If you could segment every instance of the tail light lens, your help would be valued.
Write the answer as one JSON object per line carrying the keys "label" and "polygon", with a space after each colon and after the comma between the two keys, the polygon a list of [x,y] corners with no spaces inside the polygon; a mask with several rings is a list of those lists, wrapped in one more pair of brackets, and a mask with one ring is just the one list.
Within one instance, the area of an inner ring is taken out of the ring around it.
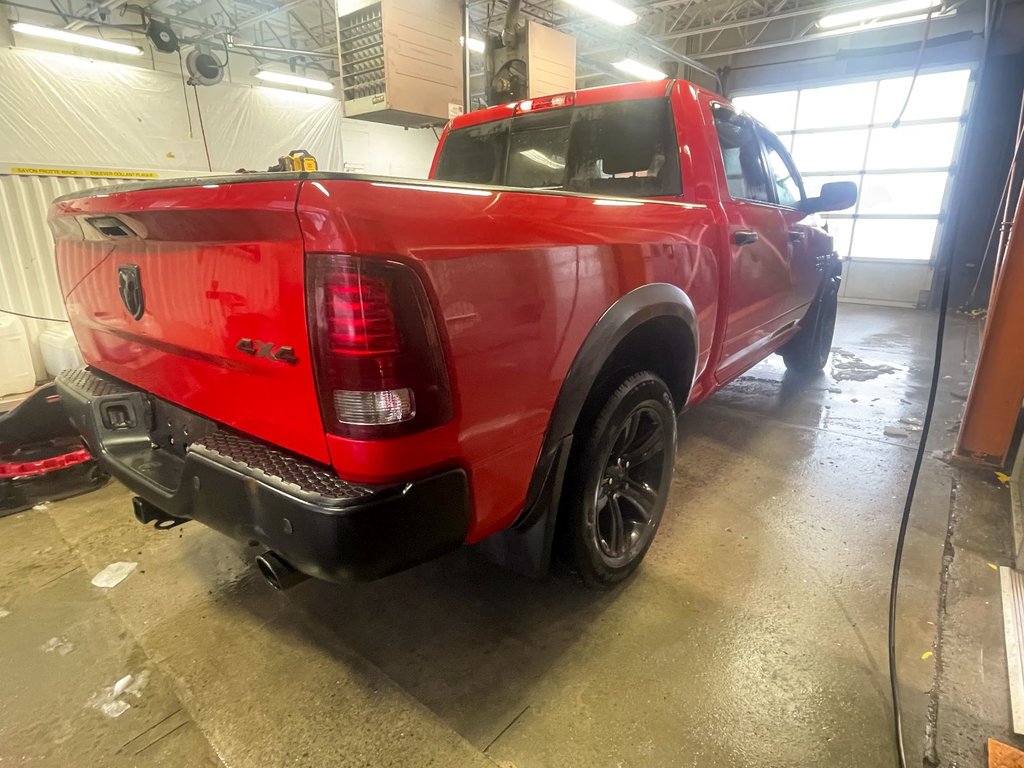
{"label": "tail light lens", "polygon": [[307,255],[308,306],[320,405],[327,430],[353,439],[394,436],[439,425],[451,419],[451,397],[442,349],[430,305],[417,274],[406,265],[387,260],[326,254]]}

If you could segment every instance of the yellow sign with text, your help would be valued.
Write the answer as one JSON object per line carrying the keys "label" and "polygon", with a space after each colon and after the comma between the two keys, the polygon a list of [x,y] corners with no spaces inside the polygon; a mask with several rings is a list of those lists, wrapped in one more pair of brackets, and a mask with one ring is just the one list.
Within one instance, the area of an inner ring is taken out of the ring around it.
{"label": "yellow sign with text", "polygon": [[29,167],[11,167],[11,173],[17,174],[63,176],[106,178],[158,178],[158,174],[154,172],[136,171],[123,171],[88,169],[33,168]]}

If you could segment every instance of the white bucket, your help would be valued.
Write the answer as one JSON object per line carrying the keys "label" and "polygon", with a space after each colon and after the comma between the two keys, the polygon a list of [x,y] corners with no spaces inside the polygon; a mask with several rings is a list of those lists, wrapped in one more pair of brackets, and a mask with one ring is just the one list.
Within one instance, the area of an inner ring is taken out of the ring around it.
{"label": "white bucket", "polygon": [[0,313],[0,397],[30,391],[35,387],[36,379],[28,339],[24,326],[18,317]]}
{"label": "white bucket", "polygon": [[55,326],[41,332],[38,337],[38,344],[47,374],[54,379],[62,371],[69,368],[78,368],[84,366],[84,361],[72,331],[69,326]]}

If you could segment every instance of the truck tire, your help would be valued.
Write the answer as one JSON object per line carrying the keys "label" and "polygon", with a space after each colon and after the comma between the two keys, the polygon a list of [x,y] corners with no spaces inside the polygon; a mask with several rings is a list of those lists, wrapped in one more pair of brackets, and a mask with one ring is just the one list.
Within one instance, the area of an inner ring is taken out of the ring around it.
{"label": "truck tire", "polygon": [[581,427],[576,436],[582,449],[571,457],[563,509],[563,550],[587,587],[598,590],[611,588],[628,578],[637,568],[652,543],[662,517],[670,487],[676,447],[676,418],[671,393],[662,379],[650,372],[644,371],[630,376],[618,386],[593,418]]}
{"label": "truck tire", "polygon": [[836,322],[838,303],[838,281],[830,279],[825,286],[821,295],[809,311],[812,321],[802,328],[780,351],[787,369],[801,374],[814,374],[823,370],[830,355]]}

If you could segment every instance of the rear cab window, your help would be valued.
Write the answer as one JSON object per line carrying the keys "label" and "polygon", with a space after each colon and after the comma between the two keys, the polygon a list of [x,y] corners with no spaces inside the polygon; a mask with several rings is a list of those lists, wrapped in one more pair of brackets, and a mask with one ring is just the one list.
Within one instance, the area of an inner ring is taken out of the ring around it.
{"label": "rear cab window", "polygon": [[441,151],[435,178],[441,180],[536,189],[561,190],[611,196],[630,197],[676,196],[682,194],[677,143],[671,110],[667,99],[649,99],[583,106],[553,108],[449,132]]}

